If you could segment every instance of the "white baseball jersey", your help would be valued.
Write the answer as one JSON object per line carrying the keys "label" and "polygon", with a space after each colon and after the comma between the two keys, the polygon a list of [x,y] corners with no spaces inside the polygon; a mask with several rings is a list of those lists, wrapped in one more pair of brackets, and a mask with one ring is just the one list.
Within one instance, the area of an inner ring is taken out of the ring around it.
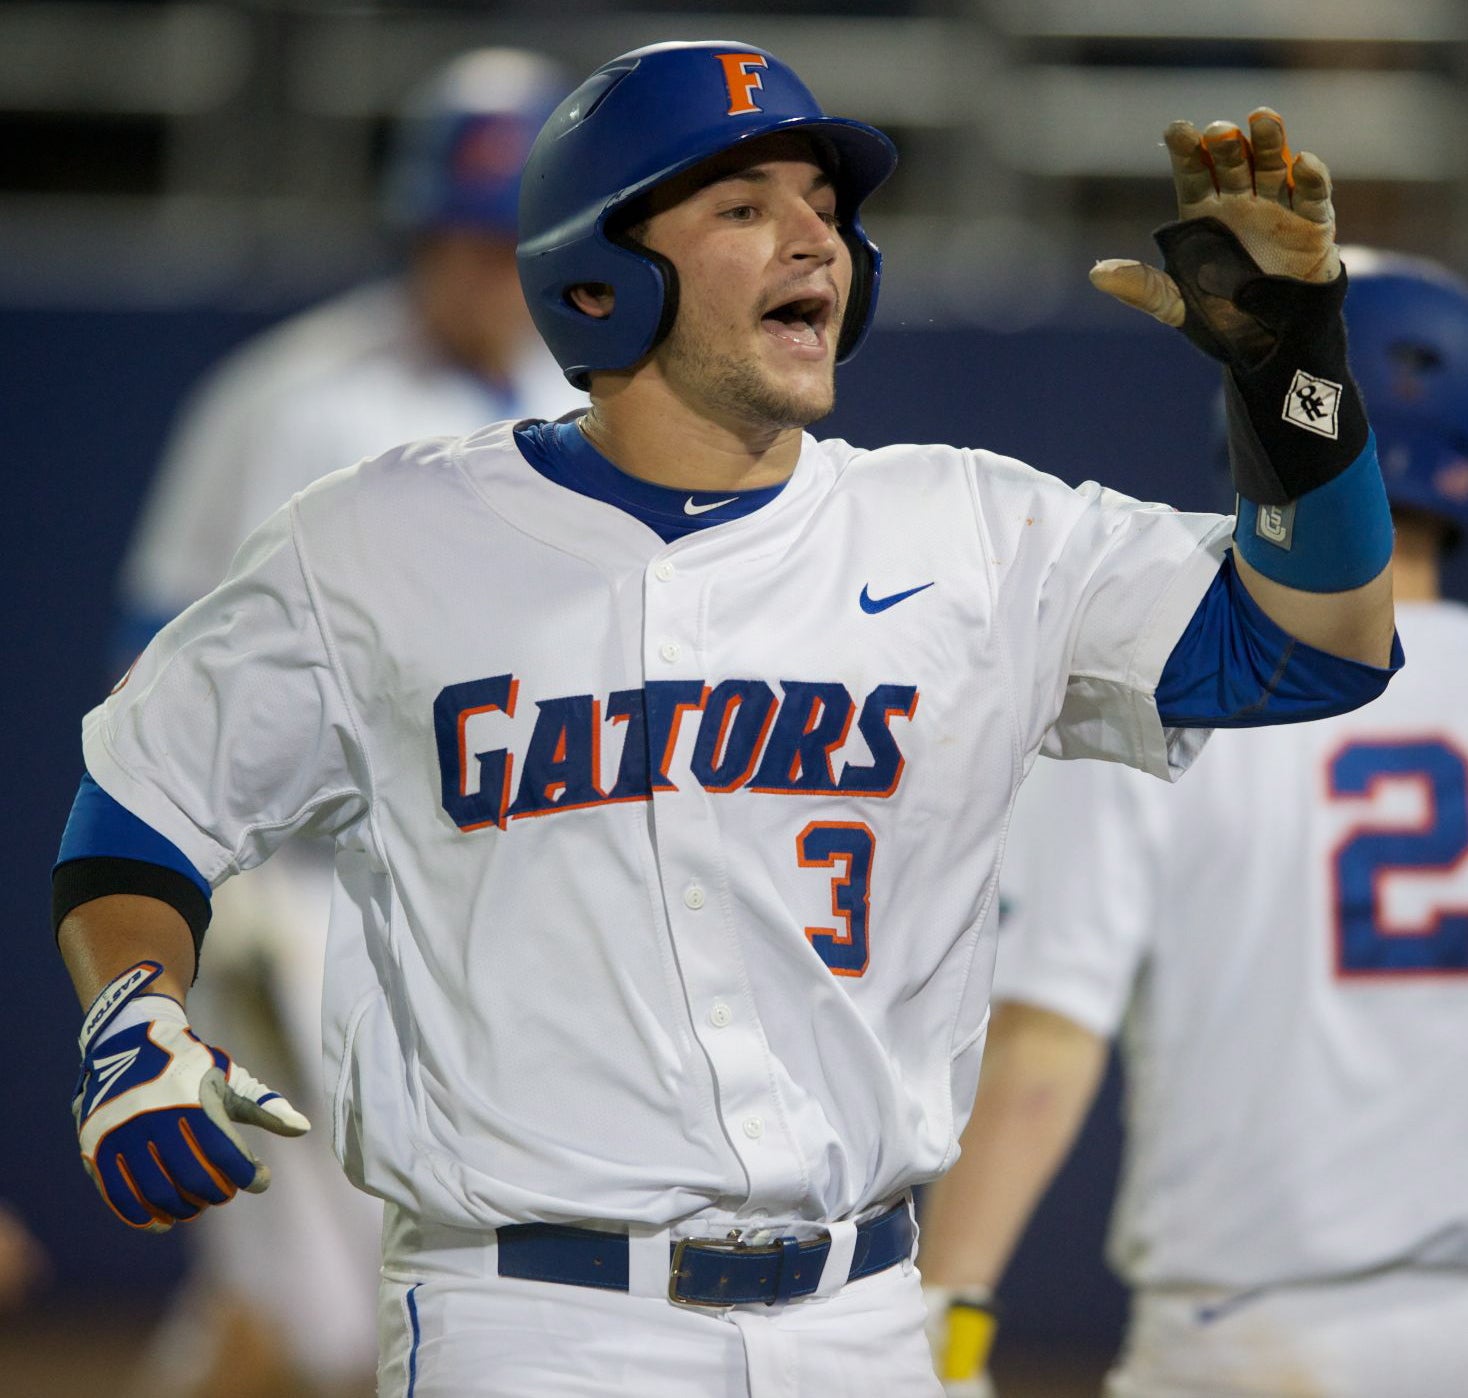
{"label": "white baseball jersey", "polygon": [[355,288],[250,340],[203,381],[172,435],[124,567],[123,592],[127,605],[142,616],[166,619],[217,585],[241,540],[291,497],[318,477],[406,441],[433,435],[461,435],[504,417],[533,414],[554,417],[583,403],[539,340],[532,335],[510,380],[494,385],[446,358],[430,341],[402,283],[388,280]]}
{"label": "white baseball jersey", "polygon": [[87,769],[114,798],[177,844],[212,883],[263,859],[293,832],[328,832],[337,846],[325,1007],[337,1148],[354,1180],[424,1219],[459,1225],[590,1218],[664,1224],[701,1217],[847,1218],[944,1169],[971,1104],[986,1023],[998,863],[1012,797],[1037,750],[1114,758],[1166,776],[1189,763],[1204,735],[1163,730],[1151,695],[1166,658],[1216,573],[1232,522],[1138,503],[1089,485],[1076,490],[1008,459],[945,447],[857,448],[806,438],[793,478],[763,509],[667,544],[627,512],[556,485],[527,464],[504,422],[465,439],[419,443],[319,481],[251,537],[222,587],[163,630],[116,693],[84,721]]}
{"label": "white baseball jersey", "polygon": [[1314,723],[1216,735],[1190,779],[1174,790],[1098,764],[1042,764],[1017,805],[1004,883],[1009,915],[1002,933],[994,997],[1041,1004],[1107,1035],[1123,1021],[1128,1080],[1126,1167],[1110,1240],[1113,1265],[1135,1286],[1193,1283],[1235,1288],[1342,1275],[1404,1259],[1468,1266],[1468,1099],[1462,1088],[1468,1061],[1468,718],[1468,609],[1452,603],[1398,605],[1398,627],[1410,662],[1383,697],[1349,715]]}

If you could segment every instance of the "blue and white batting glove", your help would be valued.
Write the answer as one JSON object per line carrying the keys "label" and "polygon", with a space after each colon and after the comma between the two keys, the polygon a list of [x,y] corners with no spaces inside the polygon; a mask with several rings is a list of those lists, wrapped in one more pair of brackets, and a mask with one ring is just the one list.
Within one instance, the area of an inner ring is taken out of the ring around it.
{"label": "blue and white batting glove", "polygon": [[269,1169],[251,1154],[234,1123],[249,1123],[283,1136],[299,1136],[311,1125],[287,1100],[250,1076],[224,1052],[201,1042],[192,1032],[182,1004],[167,995],[142,993],[163,971],[158,963],[144,960],[121,974],[101,990],[86,1014],[80,1035],[81,1073],[73,1103],[83,1164],[109,1206],[128,1226],[158,1232],[198,1215],[205,1207],[229,1202],[240,1187],[257,1194],[269,1186]]}

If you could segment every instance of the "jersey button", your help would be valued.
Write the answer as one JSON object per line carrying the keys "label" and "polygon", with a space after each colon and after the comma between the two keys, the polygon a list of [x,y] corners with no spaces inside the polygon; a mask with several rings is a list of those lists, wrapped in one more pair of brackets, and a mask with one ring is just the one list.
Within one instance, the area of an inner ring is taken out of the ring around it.
{"label": "jersey button", "polygon": [[659,647],[659,654],[664,661],[671,664],[677,661],[681,652],[681,648],[676,642],[666,641]]}
{"label": "jersey button", "polygon": [[719,1028],[727,1027],[732,1021],[733,1015],[729,1006],[722,1002],[716,1002],[712,1007],[709,1013],[709,1021],[714,1027]]}
{"label": "jersey button", "polygon": [[745,1135],[751,1139],[759,1139],[764,1134],[764,1124],[761,1118],[757,1116],[752,1116],[743,1120],[742,1129]]}
{"label": "jersey button", "polygon": [[656,578],[665,582],[671,580],[675,573],[674,564],[668,560],[664,560],[655,565],[654,572]]}
{"label": "jersey button", "polygon": [[706,899],[705,891],[698,884],[692,884],[686,890],[684,896],[685,905],[692,910],[699,910],[705,905]]}

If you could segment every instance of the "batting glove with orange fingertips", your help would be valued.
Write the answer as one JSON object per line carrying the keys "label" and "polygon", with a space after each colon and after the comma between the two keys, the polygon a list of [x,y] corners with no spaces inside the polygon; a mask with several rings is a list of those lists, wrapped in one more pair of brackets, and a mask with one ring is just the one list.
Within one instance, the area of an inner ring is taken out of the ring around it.
{"label": "batting glove with orange fingertips", "polygon": [[[1225,365],[1231,463],[1238,492],[1245,500],[1277,506],[1302,497],[1347,470],[1367,445],[1369,430],[1363,405],[1348,368],[1342,306],[1347,286],[1336,242],[1331,177],[1325,164],[1313,154],[1291,152],[1281,117],[1266,107],[1250,114],[1247,132],[1231,122],[1214,122],[1200,134],[1188,121],[1174,121],[1164,133],[1177,197],[1178,219],[1155,232],[1166,270],[1119,258],[1098,262],[1091,272],[1093,285],[1184,333],[1199,348]],[[1329,405],[1328,417],[1316,408],[1317,399]]]}
{"label": "batting glove with orange fingertips", "polygon": [[129,1226],[158,1232],[197,1215],[206,1207],[228,1202],[240,1188],[259,1193],[269,1185],[269,1169],[253,1156],[237,1128],[237,1122],[255,1125],[285,1137],[307,1132],[311,1124],[280,1095],[252,1077],[221,1050],[205,1044],[193,1034],[182,1004],[168,996],[144,993],[163,971],[159,963],[144,961],[121,973],[100,992],[85,1016],[80,1037],[82,1067],[73,1103],[83,1164],[111,1209]]}

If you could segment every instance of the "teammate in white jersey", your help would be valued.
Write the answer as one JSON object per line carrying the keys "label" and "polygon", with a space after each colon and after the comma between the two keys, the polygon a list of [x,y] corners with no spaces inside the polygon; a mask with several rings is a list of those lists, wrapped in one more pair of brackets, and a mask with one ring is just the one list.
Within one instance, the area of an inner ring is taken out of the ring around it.
{"label": "teammate in white jersey", "polygon": [[[519,173],[538,128],[571,84],[558,67],[539,56],[513,49],[481,49],[459,56],[413,93],[395,127],[381,198],[384,225],[406,245],[406,267],[399,276],[352,290],[253,339],[206,378],[176,423],[124,569],[118,648],[130,660],[161,626],[217,584],[241,541],[286,500],[322,474],[409,440],[438,433],[461,434],[505,417],[559,413],[582,403],[535,332],[523,299],[514,259]],[[133,1385],[142,1396],[368,1393],[375,1364],[376,1259],[380,1250],[381,1206],[346,1183],[324,1133],[292,1152],[291,1166],[258,1209],[225,1211],[189,1235],[190,1272]],[[331,882],[331,847],[320,842],[293,846],[267,865],[230,883],[213,907],[210,966],[193,1007],[220,1038],[315,1117],[321,1114],[321,985]]]}
{"label": "teammate in white jersey", "polygon": [[350,1179],[386,1201],[378,1391],[390,1396],[932,1394],[908,1191],[946,1169],[971,1101],[984,1037],[1001,847],[1012,798],[1039,748],[1178,774],[1213,723],[1264,710],[1298,719],[1349,708],[1380,692],[1399,661],[1390,604],[1390,523],[1372,439],[1344,361],[1328,176],[1313,156],[1289,157],[1278,117],[1169,137],[1183,218],[1159,235],[1172,272],[1104,263],[1096,279],[1182,328],[1230,366],[1241,491],[1264,507],[1230,546],[1232,520],[1143,504],[978,450],[910,445],[867,451],[801,433],[832,407],[835,364],[857,350],[874,309],[880,263],[859,211],[896,161],[886,136],[826,114],[785,64],[745,44],[655,45],[607,63],[561,104],[535,142],[522,183],[520,270],[536,324],[590,412],[413,444],[316,483],[253,535],[221,586],[163,630],[83,729],[88,770],[54,871],[54,918],[87,1012],[76,1111],[83,1157],[109,1204],[132,1226],[162,1228],[265,1182],[235,1122],[295,1135],[307,1122],[279,1095],[193,1036],[183,1007],[213,887],[302,833],[333,840],[335,869],[325,994],[330,1134]]}
{"label": "teammate in white jersey", "polygon": [[265,332],[234,352],[201,382],[173,429],[122,573],[124,623],[117,641],[127,663],[165,622],[217,585],[242,538],[290,497],[323,474],[417,437],[471,431],[488,422],[535,413],[554,416],[584,400],[571,391],[533,327],[515,269],[517,177],[537,130],[569,86],[560,69],[543,57],[513,49],[483,49],[460,55],[410,96],[395,127],[380,197],[383,223],[404,246],[407,261],[401,274],[352,289]]}
{"label": "teammate in white jersey", "polygon": [[1397,526],[1395,577],[1399,627],[1412,662],[1405,677],[1365,709],[1300,728],[1216,735],[1187,781],[1174,791],[1098,764],[1043,764],[1017,803],[1004,879],[1006,901],[984,1078],[956,1168],[934,1188],[925,1215],[924,1276],[982,1303],[1094,1098],[1110,1036],[1120,1032],[1128,1079],[1126,1166],[1110,1234],[1110,1262],[1135,1291],[1127,1346],[1107,1391],[1119,1398],[1199,1393],[1435,1398],[1460,1391],[1468,1374],[1468,1205],[1460,1163],[1468,1152],[1468,1109],[1461,1087],[1468,1021],[1468,718],[1468,607],[1440,598],[1440,554],[1468,525],[1468,287],[1431,262],[1346,248],[1351,364],[1370,407]]}

